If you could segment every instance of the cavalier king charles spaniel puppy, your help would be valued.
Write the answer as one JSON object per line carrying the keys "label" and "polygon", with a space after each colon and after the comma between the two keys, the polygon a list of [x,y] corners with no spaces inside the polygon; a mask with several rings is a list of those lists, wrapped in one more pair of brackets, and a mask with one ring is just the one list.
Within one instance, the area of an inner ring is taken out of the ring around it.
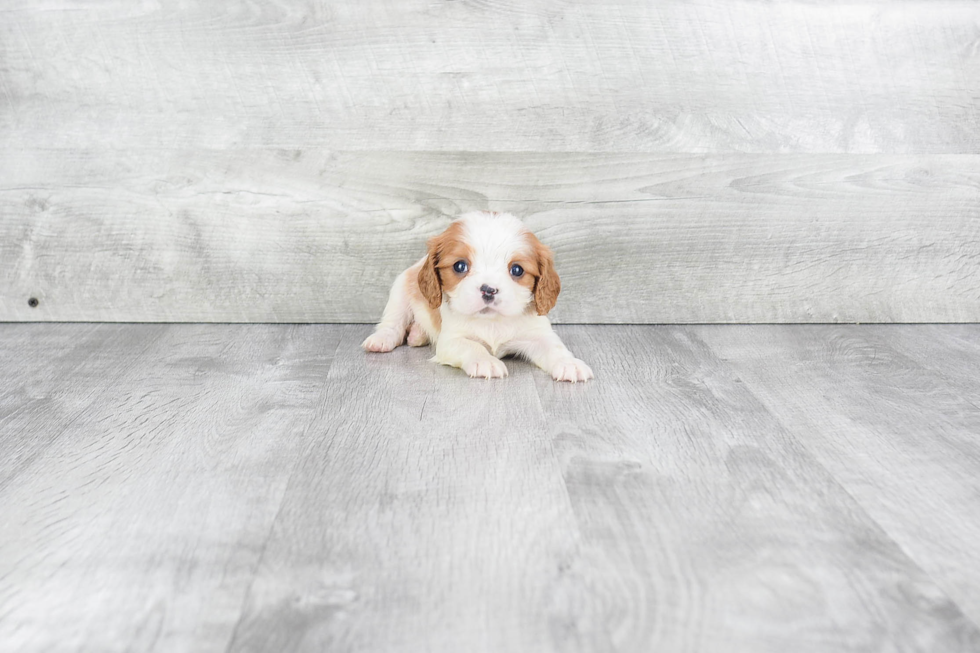
{"label": "cavalier king charles spaniel puppy", "polygon": [[574,357],[552,329],[547,313],[555,306],[561,283],[553,265],[553,254],[514,215],[480,212],[461,215],[441,234],[428,240],[428,254],[396,278],[380,324],[361,345],[369,352],[388,352],[407,341],[410,346],[435,345],[434,362],[463,369],[470,377],[504,377],[509,372],[500,358],[510,355],[522,357],[550,373],[555,380],[574,382],[593,378],[593,371],[582,361]]}

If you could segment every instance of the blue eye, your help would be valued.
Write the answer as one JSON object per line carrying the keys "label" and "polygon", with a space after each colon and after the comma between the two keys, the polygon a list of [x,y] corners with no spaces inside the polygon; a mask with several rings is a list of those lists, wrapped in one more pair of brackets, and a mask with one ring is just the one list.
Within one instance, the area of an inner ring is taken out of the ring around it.
{"label": "blue eye", "polygon": [[456,273],[461,274],[465,273],[468,269],[468,265],[466,261],[460,260],[453,265],[453,269]]}
{"label": "blue eye", "polygon": [[524,269],[520,265],[515,263],[510,267],[510,273],[513,277],[517,278],[521,277],[524,273]]}

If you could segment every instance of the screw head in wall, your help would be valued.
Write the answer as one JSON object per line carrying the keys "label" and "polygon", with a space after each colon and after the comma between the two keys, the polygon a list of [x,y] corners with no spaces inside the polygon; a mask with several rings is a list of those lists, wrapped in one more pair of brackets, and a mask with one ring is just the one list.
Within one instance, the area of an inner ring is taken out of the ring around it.
{"label": "screw head in wall", "polygon": [[39,303],[38,299],[34,297],[30,297],[32,298],[29,298],[28,303],[29,307],[34,308],[38,307]]}

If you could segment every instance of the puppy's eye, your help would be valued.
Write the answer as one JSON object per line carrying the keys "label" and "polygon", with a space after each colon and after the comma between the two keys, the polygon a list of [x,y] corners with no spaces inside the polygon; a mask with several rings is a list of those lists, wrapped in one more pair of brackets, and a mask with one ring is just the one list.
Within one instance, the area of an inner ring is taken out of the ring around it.
{"label": "puppy's eye", "polygon": [[453,269],[456,273],[461,274],[465,273],[468,269],[468,263],[463,260],[459,260],[453,265]]}
{"label": "puppy's eye", "polygon": [[513,277],[517,278],[521,277],[524,273],[524,269],[520,265],[515,263],[510,267],[510,273]]}

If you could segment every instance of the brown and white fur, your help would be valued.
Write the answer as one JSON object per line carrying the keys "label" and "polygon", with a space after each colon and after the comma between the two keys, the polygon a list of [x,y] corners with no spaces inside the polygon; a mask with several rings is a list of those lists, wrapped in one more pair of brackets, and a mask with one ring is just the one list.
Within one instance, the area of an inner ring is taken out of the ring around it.
{"label": "brown and white fur", "polygon": [[463,369],[470,377],[504,377],[509,372],[500,357],[512,355],[527,359],[560,381],[585,381],[594,377],[590,367],[572,355],[553,330],[546,315],[555,305],[560,289],[560,280],[554,268],[553,255],[516,217],[508,214],[476,212],[462,215],[441,234],[428,240],[428,254],[396,278],[380,324],[361,345],[369,352],[388,352],[407,341],[411,347],[435,343],[435,362]]}

